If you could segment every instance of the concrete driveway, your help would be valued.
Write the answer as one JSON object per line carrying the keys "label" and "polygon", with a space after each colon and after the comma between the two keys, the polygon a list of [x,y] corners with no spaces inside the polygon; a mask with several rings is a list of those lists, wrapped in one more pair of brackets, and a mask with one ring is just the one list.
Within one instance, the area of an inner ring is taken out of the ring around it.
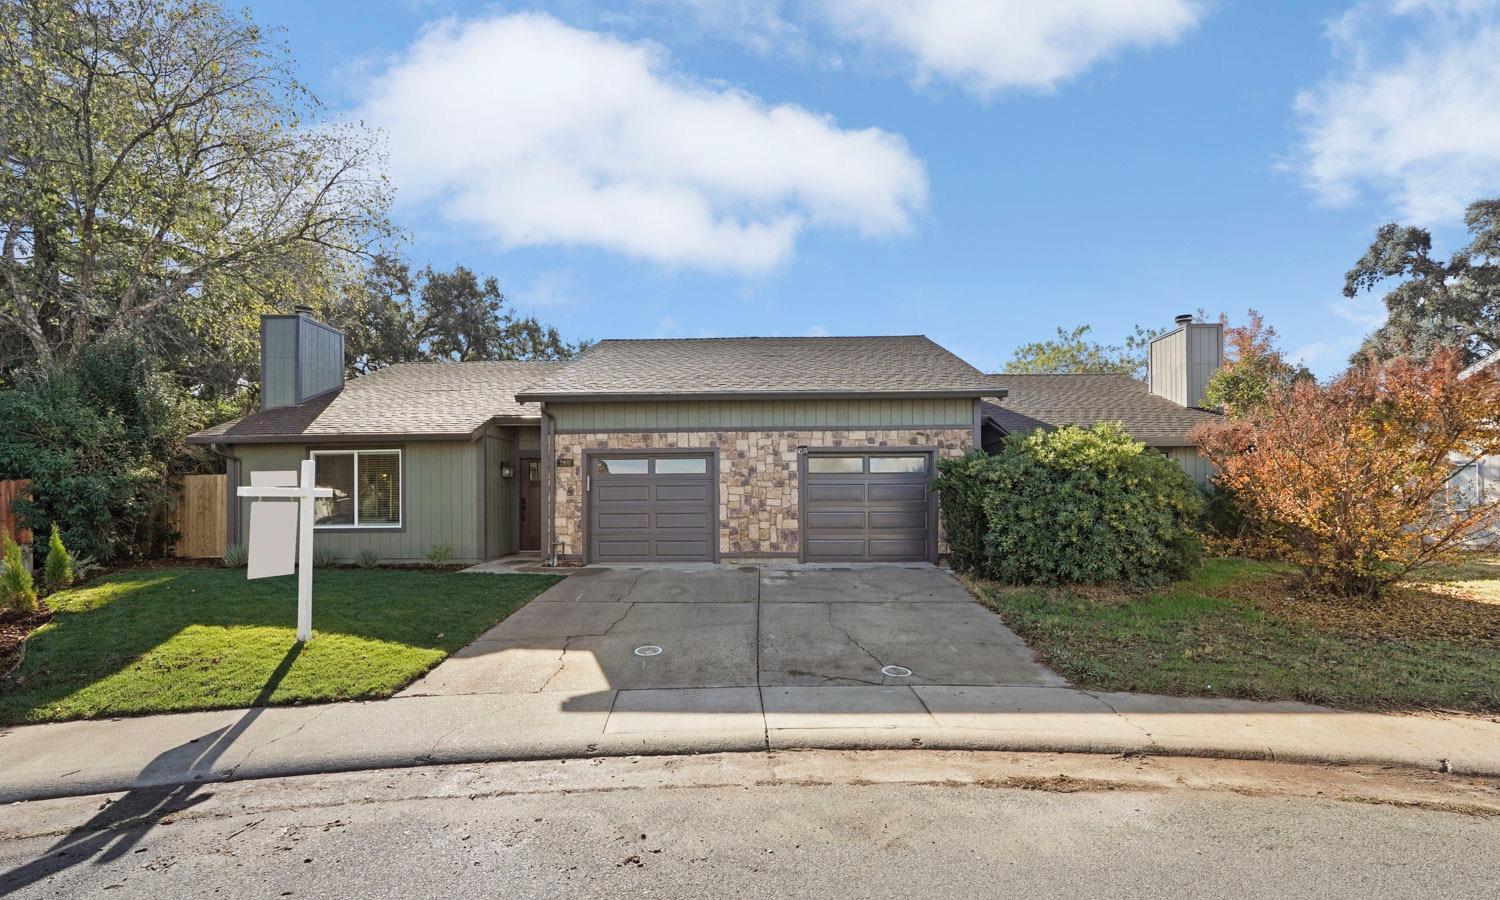
{"label": "concrete driveway", "polygon": [[[562,707],[593,708],[587,697],[619,692],[610,703],[612,726],[620,727],[632,710],[744,716],[820,712],[857,717],[841,724],[858,727],[861,713],[926,715],[914,686],[1061,686],[1065,681],[1035,661],[1030,650],[994,614],[975,601],[949,573],[929,565],[794,565],[732,566],[697,564],[604,567],[581,570],[534,600],[403,692],[403,696],[554,693],[571,695]],[[879,691],[846,691],[856,686],[887,688]]]}

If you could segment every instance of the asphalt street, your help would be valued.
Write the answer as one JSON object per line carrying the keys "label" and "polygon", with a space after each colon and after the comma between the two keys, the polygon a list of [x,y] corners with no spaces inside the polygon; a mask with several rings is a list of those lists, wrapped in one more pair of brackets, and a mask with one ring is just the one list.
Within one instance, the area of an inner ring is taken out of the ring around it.
{"label": "asphalt street", "polygon": [[286,778],[21,803],[0,808],[0,894],[23,897],[334,896],[399,897],[799,897],[1004,896],[1493,897],[1500,870],[1500,788],[1489,780],[1394,770],[1314,768],[1271,763],[1080,756],[893,751],[726,754],[452,766]]}

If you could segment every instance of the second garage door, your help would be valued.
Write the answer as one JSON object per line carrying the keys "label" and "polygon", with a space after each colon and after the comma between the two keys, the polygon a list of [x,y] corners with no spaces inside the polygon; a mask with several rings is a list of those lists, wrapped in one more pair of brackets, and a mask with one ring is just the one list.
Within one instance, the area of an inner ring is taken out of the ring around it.
{"label": "second garage door", "polygon": [[590,562],[654,562],[712,561],[713,557],[714,517],[713,465],[708,455],[644,455],[594,456],[589,459],[588,541]]}
{"label": "second garage door", "polygon": [[803,465],[803,495],[804,511],[803,558],[807,561],[915,561],[931,559],[934,539],[931,506],[927,485],[930,475],[930,455],[926,453],[887,453],[883,454],[808,454]]}

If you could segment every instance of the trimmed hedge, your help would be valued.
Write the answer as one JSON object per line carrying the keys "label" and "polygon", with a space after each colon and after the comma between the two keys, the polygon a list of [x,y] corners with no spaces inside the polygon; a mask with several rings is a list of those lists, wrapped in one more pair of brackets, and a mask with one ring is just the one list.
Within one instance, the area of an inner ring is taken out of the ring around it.
{"label": "trimmed hedge", "polygon": [[1202,545],[1195,528],[1204,501],[1197,486],[1173,461],[1127,436],[1118,425],[1105,423],[1089,428],[1072,426],[1010,437],[997,454],[972,453],[963,458],[941,461],[934,487],[940,495],[953,568],[1013,584],[1120,582],[1150,585],[1190,574],[1201,557]]}

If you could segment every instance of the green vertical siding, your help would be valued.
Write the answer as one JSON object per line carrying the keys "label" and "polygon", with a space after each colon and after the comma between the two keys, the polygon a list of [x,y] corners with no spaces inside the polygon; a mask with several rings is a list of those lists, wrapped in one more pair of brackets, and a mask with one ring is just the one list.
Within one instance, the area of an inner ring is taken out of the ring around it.
{"label": "green vertical siding", "polygon": [[849,400],[772,400],[690,401],[639,403],[548,403],[548,409],[555,414],[558,428],[564,431],[686,429],[762,430],[777,429],[805,429],[832,430],[900,428],[922,426],[971,427],[974,400],[963,398],[939,399]]}
{"label": "green vertical siding", "polygon": [[305,398],[316,396],[339,387],[342,383],[344,371],[343,347],[343,337],[336,331],[315,321],[299,317],[296,321],[300,330],[297,351],[299,355],[300,397]]}
{"label": "green vertical siding", "polygon": [[1196,447],[1158,447],[1157,449],[1178,464],[1180,468],[1201,485],[1207,485],[1213,476],[1214,470],[1213,466],[1206,458],[1201,455]]}
{"label": "green vertical siding", "polygon": [[263,367],[262,376],[262,407],[266,409],[296,404],[296,335],[297,319],[290,317],[266,317],[261,320],[261,332]]}
{"label": "green vertical siding", "polygon": [[[484,548],[480,546],[479,508],[480,496],[479,442],[424,441],[401,444],[364,444],[366,449],[400,448],[403,452],[403,526],[402,530],[318,531],[315,544],[333,553],[335,559],[352,562],[363,549],[374,549],[385,562],[425,562],[427,553],[434,545],[446,543],[452,547],[455,562],[475,562],[483,558]],[[249,485],[251,472],[262,470],[297,470],[310,448],[299,444],[238,445],[231,451],[241,458],[241,484]],[[248,501],[241,501],[241,519],[248,533]],[[349,449],[343,446],[317,446],[311,449]]]}

